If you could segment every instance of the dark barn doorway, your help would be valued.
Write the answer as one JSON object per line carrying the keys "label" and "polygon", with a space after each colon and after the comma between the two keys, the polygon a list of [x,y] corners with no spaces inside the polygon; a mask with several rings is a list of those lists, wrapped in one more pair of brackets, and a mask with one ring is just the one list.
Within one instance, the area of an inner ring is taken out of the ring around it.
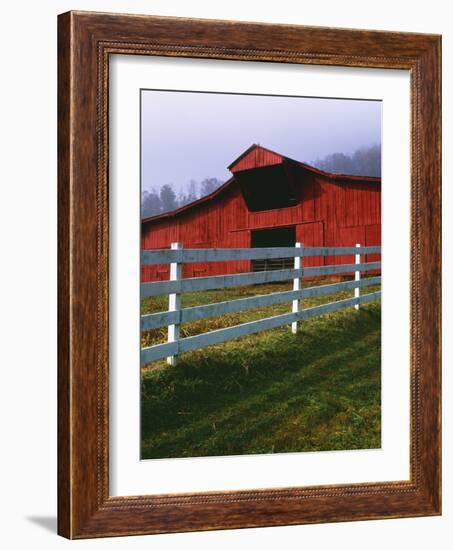
{"label": "dark barn doorway", "polygon": [[[294,247],[296,240],[296,229],[294,225],[289,227],[254,230],[251,231],[251,248],[257,248],[280,247]],[[252,271],[260,271],[280,269],[285,269],[294,267],[294,258],[276,258],[274,259],[252,260]]]}

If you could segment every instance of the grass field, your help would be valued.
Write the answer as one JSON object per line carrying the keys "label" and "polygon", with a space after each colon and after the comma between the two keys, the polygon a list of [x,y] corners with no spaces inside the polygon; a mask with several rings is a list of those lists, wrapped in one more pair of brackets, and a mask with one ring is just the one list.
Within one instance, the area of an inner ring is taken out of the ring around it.
{"label": "grass field", "polygon": [[[297,336],[286,326],[181,355],[176,367],[167,366],[164,360],[142,368],[141,386],[142,398],[142,458],[161,458],[375,448],[380,447],[381,416],[380,397],[381,380],[380,367],[380,303],[373,302],[357,310],[350,308],[304,321]],[[291,304],[282,304],[181,325],[181,336],[187,336],[290,311]],[[290,289],[290,284],[271,284],[183,295],[183,307],[209,303]],[[142,313],[167,310],[167,297],[143,299]],[[146,346],[165,341],[167,329],[157,329],[143,334],[142,345]],[[303,308],[351,296],[349,292],[304,300]],[[373,292],[377,287],[363,288],[362,293]]]}

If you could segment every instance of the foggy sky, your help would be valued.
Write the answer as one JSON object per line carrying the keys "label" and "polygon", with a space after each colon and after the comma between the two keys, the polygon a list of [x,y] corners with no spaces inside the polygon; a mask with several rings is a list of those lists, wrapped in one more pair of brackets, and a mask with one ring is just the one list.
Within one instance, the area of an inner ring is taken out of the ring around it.
{"label": "foggy sky", "polygon": [[167,183],[172,184],[177,192],[192,179],[200,181],[207,177],[215,177],[224,181],[232,175],[226,167],[254,142],[292,158],[309,163],[313,160],[337,152],[349,154],[361,147],[381,143],[381,102],[355,100],[205,93],[143,90],[142,95],[142,189],[158,188]]}

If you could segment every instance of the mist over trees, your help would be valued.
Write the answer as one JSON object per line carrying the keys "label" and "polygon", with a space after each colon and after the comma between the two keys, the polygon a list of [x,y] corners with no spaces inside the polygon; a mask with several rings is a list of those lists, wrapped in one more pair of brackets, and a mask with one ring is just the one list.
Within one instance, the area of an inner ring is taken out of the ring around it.
{"label": "mist over trees", "polygon": [[161,208],[162,212],[170,211],[175,209],[179,206],[177,200],[175,192],[169,184],[165,184],[160,190],[160,194]]}
{"label": "mist over trees", "polygon": [[353,154],[349,155],[342,153],[336,153],[328,155],[321,159],[317,159],[311,162],[313,166],[328,172],[340,174],[368,176],[381,177],[381,146],[376,144],[369,147],[364,147],[356,150]]}
{"label": "mist over trees", "polygon": [[150,191],[146,190],[142,191],[141,196],[141,214],[142,218],[150,217],[162,212],[162,202],[160,198],[160,195],[156,188],[152,188]]}
{"label": "mist over trees", "polygon": [[[171,184],[166,184],[158,188],[154,187],[149,190],[144,190],[141,195],[142,219],[174,210],[209,194],[216,190],[224,182],[214,177],[209,177],[199,182],[192,179],[182,188],[177,193]],[[350,155],[342,153],[334,153],[310,162],[311,165],[325,171],[340,174],[381,177],[381,145],[371,145],[373,146],[360,148]]]}
{"label": "mist over trees", "polygon": [[215,191],[224,182],[214,177],[210,177],[199,182],[192,180],[177,193],[171,184],[166,184],[159,188],[154,187],[149,190],[142,191],[141,196],[141,214],[142,218],[146,218],[177,209],[178,208],[194,201]]}

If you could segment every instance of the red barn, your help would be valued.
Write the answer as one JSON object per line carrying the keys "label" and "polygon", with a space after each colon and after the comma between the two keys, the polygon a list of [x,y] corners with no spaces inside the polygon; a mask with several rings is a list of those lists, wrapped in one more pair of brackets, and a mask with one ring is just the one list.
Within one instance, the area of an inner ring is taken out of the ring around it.
{"label": "red barn", "polygon": [[[358,243],[364,246],[381,245],[381,178],[372,177],[331,174],[254,144],[228,167],[233,176],[214,192],[176,210],[142,220],[142,249],[169,248],[172,242],[181,242],[187,248],[235,248],[293,246],[296,241],[308,246],[352,246]],[[254,271],[263,269],[292,267],[294,259],[268,261],[238,261],[185,265],[183,276],[190,277]],[[142,266],[142,281],[164,280],[169,278],[169,265]],[[304,258],[304,266],[341,263],[352,259],[342,257],[318,258]],[[369,255],[364,261],[374,261],[380,258]]]}

